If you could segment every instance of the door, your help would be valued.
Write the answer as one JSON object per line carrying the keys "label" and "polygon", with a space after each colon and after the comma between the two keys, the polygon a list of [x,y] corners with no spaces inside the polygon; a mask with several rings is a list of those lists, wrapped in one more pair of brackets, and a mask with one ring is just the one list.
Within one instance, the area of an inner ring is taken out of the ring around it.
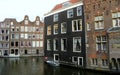
{"label": "door", "polygon": [[59,54],[54,54],[54,61],[59,61]]}
{"label": "door", "polygon": [[83,66],[83,57],[78,57],[78,66]]}

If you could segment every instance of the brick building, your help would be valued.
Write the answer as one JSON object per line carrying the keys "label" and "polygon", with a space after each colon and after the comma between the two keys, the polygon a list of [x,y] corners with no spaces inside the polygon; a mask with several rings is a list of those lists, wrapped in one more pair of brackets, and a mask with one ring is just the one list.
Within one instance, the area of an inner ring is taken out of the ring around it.
{"label": "brick building", "polygon": [[44,54],[43,47],[44,49],[43,43],[44,39],[43,41],[44,37],[44,23],[41,22],[39,17],[37,16],[34,22],[32,22],[30,21],[28,16],[26,15],[24,18],[24,20],[20,22],[17,22],[16,19],[10,19],[12,18],[6,19],[2,22],[0,24],[1,24],[0,27],[0,36],[1,34],[0,39],[1,37],[0,42],[1,40],[0,45],[0,56],[5,57],[5,56],[8,57],[13,57],[28,56],[43,56]]}
{"label": "brick building", "polygon": [[[119,39],[120,21],[120,0],[84,0],[84,8],[86,28],[86,39],[87,37],[86,46],[87,46],[86,49],[87,54],[86,58],[87,62],[87,68],[92,68],[96,69],[98,68],[107,69],[111,66],[112,69],[115,69],[120,68],[120,55],[119,51],[120,45]],[[114,41],[113,43],[113,39],[114,39]],[[115,40],[119,40],[117,41],[115,41]]]}

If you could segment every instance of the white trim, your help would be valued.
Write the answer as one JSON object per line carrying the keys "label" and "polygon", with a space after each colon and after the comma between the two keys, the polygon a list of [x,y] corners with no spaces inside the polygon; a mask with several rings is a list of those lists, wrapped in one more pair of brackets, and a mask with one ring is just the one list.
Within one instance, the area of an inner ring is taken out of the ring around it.
{"label": "white trim", "polygon": [[[83,59],[84,61],[83,57],[79,57],[78,58],[78,64],[79,66],[83,66]],[[80,58],[82,59],[82,65],[80,65]]]}
{"label": "white trim", "polygon": [[[55,61],[59,61],[59,54],[54,54],[54,62]],[[58,60],[55,60],[56,59],[55,56],[58,56]]]}
{"label": "white trim", "polygon": [[43,16],[45,17],[58,13],[62,12],[63,11],[71,9],[78,6],[82,5],[84,4],[80,1],[81,2],[76,3],[73,5],[69,6],[65,8],[63,8],[53,11],[49,12]]}

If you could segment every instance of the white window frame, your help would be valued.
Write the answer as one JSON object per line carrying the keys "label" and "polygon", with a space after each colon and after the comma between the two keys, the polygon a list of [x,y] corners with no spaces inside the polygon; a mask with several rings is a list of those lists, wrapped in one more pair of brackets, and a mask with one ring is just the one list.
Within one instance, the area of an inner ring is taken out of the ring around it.
{"label": "white window frame", "polygon": [[[82,49],[81,42],[81,37],[74,37],[73,40],[73,52],[81,52],[82,51],[81,47]],[[75,40],[76,38],[80,40],[77,41],[79,41],[80,49],[79,51],[76,51],[77,40],[75,43]],[[75,44],[76,44],[76,45],[75,46]]]}
{"label": "white window frame", "polygon": [[54,34],[58,34],[58,24],[54,24]]}
{"label": "white window frame", "polygon": [[112,13],[112,19],[113,27],[120,27],[120,12],[116,12]]}
{"label": "white window frame", "polygon": [[54,51],[58,51],[57,47],[60,47],[55,45],[57,44],[58,46],[58,39],[54,39],[53,42]]}
{"label": "white window frame", "polygon": [[49,39],[47,39],[47,50],[50,51],[51,49],[51,40]]}
{"label": "white window frame", "polygon": [[53,22],[57,22],[58,20],[58,14],[54,14],[53,17]]}
{"label": "white window frame", "polygon": [[[98,43],[100,46],[100,50],[105,51],[107,50],[107,37],[105,36],[96,36],[96,51],[100,51],[99,50],[98,46],[99,48]],[[104,45],[104,44],[106,44],[106,49]],[[99,37],[99,41],[98,38],[97,37]],[[103,39],[104,38],[106,39]]]}
{"label": "white window frame", "polygon": [[[72,31],[75,32],[82,31],[82,19],[78,19],[76,20],[72,20]],[[74,25],[75,24],[77,25]],[[75,27],[76,27],[76,28],[75,29]]]}
{"label": "white window frame", "polygon": [[[66,22],[61,23],[61,32],[63,34],[67,32],[67,23]],[[66,25],[66,26],[65,26]],[[66,27],[66,28],[65,28]]]}
{"label": "white window frame", "polygon": [[82,16],[82,6],[78,6],[77,9],[77,16]]}
{"label": "white window frame", "polygon": [[97,16],[93,18],[95,19],[94,20],[95,30],[104,29],[104,17],[102,16]]}
{"label": "white window frame", "polygon": [[50,25],[48,26],[47,27],[47,35],[51,35],[52,31],[51,30],[51,25]]}
{"label": "white window frame", "polygon": [[[78,57],[78,64],[79,66],[83,66],[83,57]],[[82,59],[82,65],[79,64],[80,60],[79,62],[79,59]]]}
{"label": "white window frame", "polygon": [[87,23],[87,31],[90,31],[91,29],[91,27],[89,23]]}
{"label": "white window frame", "polygon": [[69,9],[67,12],[67,18],[73,18],[74,16],[73,9]]}
{"label": "white window frame", "polygon": [[[61,39],[61,51],[67,51],[67,38],[62,38]],[[65,44],[66,46],[66,50],[64,47],[64,43],[65,43],[63,40],[64,39],[66,40],[66,44]]]}

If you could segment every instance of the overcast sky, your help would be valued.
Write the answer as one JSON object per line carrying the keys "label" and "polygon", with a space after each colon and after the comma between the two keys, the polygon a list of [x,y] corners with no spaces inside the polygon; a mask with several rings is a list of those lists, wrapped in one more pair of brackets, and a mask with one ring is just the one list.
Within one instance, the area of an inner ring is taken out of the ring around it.
{"label": "overcast sky", "polygon": [[36,16],[40,16],[39,17],[43,18],[44,14],[50,11],[55,5],[63,2],[67,1],[69,0],[0,0],[0,21],[2,21],[6,18],[16,18],[17,21],[21,21],[23,20],[25,15],[28,15],[30,20],[33,21],[35,20]]}

